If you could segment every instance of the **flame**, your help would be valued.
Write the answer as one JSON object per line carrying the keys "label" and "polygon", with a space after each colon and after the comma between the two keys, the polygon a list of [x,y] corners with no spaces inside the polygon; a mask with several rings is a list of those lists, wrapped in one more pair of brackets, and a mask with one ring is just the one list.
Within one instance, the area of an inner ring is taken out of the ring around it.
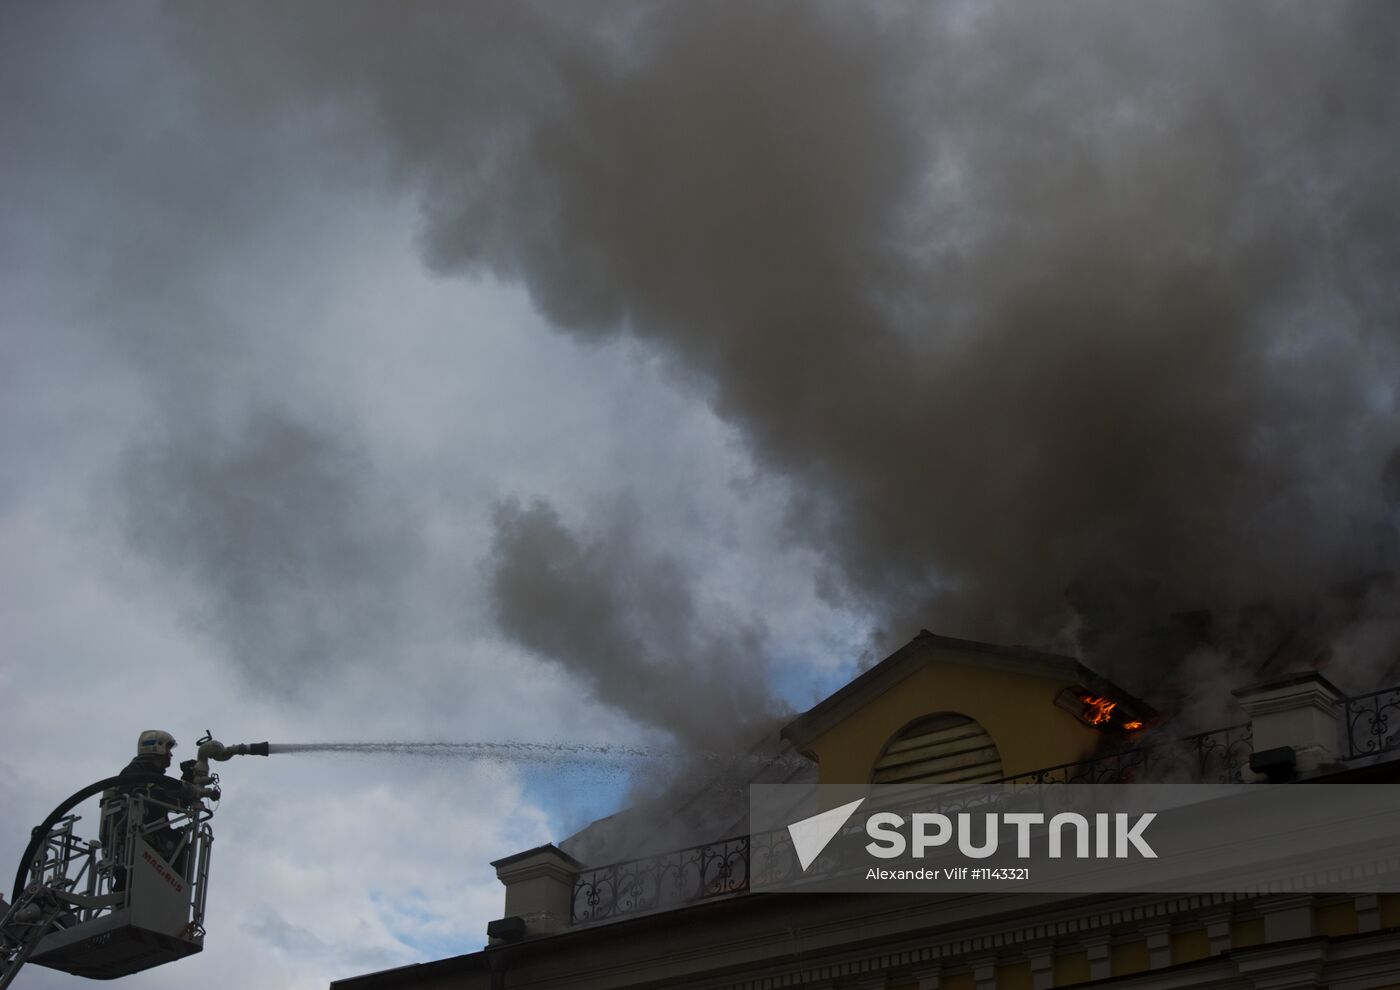
{"label": "flame", "polygon": [[1141,721],[1132,721],[1123,723],[1122,728],[1127,731],[1135,731],[1141,729],[1144,723]]}
{"label": "flame", "polygon": [[1086,694],[1079,696],[1084,705],[1083,718],[1091,725],[1100,725],[1110,720],[1113,711],[1117,706],[1117,702],[1105,697]]}

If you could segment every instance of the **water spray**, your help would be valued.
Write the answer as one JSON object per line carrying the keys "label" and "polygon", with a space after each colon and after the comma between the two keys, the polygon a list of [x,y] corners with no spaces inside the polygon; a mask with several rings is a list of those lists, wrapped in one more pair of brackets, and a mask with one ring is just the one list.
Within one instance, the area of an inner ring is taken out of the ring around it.
{"label": "water spray", "polygon": [[481,762],[564,766],[597,765],[612,766],[673,757],[677,755],[637,746],[505,741],[427,742],[382,741],[370,742],[275,743],[268,745],[271,754],[354,755],[402,758],[425,758],[431,760],[468,760]]}
{"label": "water spray", "polygon": [[[789,759],[704,751],[683,751],[630,745],[508,741],[420,742],[384,741],[380,742],[342,742],[257,744],[272,754],[347,754],[420,757],[443,759],[471,759],[502,762],[525,763],[628,763],[647,761],[674,761],[697,758],[706,762],[748,761],[769,764],[787,764]],[[794,759],[793,765],[805,765],[805,761]]]}

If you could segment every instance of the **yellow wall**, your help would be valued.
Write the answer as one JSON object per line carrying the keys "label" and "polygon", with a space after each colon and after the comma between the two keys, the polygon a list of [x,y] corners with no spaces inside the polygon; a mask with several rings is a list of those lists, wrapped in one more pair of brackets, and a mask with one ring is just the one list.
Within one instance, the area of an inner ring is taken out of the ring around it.
{"label": "yellow wall", "polygon": [[996,974],[996,990],[1032,990],[1032,974],[1029,962],[1022,962],[1003,966],[998,968]]}
{"label": "yellow wall", "polygon": [[1384,928],[1400,927],[1400,894],[1382,894],[1379,898],[1379,908],[1381,924]]}
{"label": "yellow wall", "polygon": [[1090,967],[1087,951],[1078,951],[1056,956],[1054,960],[1054,983],[1056,987],[1066,986],[1082,982],[1087,982],[1090,978]]}
{"label": "yellow wall", "polygon": [[1145,972],[1150,968],[1146,940],[1112,946],[1112,975],[1118,976],[1128,975]]}
{"label": "yellow wall", "polygon": [[1206,958],[1210,955],[1209,946],[1209,940],[1206,930],[1203,928],[1172,935],[1170,941],[1172,965],[1180,964]]}
{"label": "yellow wall", "polygon": [[1263,944],[1265,940],[1265,927],[1262,917],[1243,921],[1234,922],[1231,926],[1231,943],[1233,948],[1243,948]]}
{"label": "yellow wall", "polygon": [[[1356,916],[1353,902],[1339,902],[1317,906],[1314,915],[1318,933],[1331,936],[1354,934],[1356,930]],[[1116,977],[1144,972],[1149,969],[1149,957],[1145,941],[1134,941],[1113,946],[1111,952],[1112,975]],[[1205,928],[1175,933],[1171,938],[1171,959],[1174,966],[1209,957],[1209,942]],[[1090,970],[1087,952],[1077,951],[1054,956],[1053,986],[1064,987],[1089,981]],[[997,990],[1027,990],[1031,985],[1030,963],[1018,963],[998,968],[997,975]],[[1235,922],[1232,928],[1233,945],[1238,948],[1262,944],[1264,940],[1264,922],[1258,918]],[[944,978],[949,990],[973,990],[973,978],[971,972]],[[1400,895],[1382,895],[1382,907],[1400,914]],[[1393,984],[1376,990],[1400,990],[1400,984]]]}
{"label": "yellow wall", "polygon": [[1004,774],[1009,776],[1088,758],[1103,735],[1054,705],[1057,696],[1069,684],[1061,680],[986,667],[986,659],[975,655],[970,662],[958,662],[952,650],[937,650],[929,663],[811,742],[806,750],[818,761],[821,784],[867,784],[874,764],[892,736],[913,721],[927,715],[947,711],[967,715],[983,725],[999,749]]}
{"label": "yellow wall", "polygon": [[1355,901],[1349,901],[1320,905],[1314,908],[1314,930],[1318,934],[1334,937],[1356,934],[1358,930]]}

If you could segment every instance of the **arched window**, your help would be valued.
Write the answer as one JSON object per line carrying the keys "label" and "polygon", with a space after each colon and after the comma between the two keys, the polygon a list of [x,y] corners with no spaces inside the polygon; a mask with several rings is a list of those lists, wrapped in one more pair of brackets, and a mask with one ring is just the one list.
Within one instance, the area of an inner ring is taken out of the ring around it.
{"label": "arched window", "polygon": [[872,782],[877,784],[916,783],[950,784],[959,783],[975,784],[999,782],[1003,777],[1001,760],[995,744],[984,728],[973,719],[959,714],[946,712],[924,717],[909,724],[891,739],[874,767]]}

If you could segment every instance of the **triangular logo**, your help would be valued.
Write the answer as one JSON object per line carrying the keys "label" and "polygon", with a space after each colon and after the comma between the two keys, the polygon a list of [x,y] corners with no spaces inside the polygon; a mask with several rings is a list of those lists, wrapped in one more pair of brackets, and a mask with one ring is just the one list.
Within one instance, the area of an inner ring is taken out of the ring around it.
{"label": "triangular logo", "polygon": [[791,824],[787,828],[802,869],[805,872],[865,800],[863,798]]}

